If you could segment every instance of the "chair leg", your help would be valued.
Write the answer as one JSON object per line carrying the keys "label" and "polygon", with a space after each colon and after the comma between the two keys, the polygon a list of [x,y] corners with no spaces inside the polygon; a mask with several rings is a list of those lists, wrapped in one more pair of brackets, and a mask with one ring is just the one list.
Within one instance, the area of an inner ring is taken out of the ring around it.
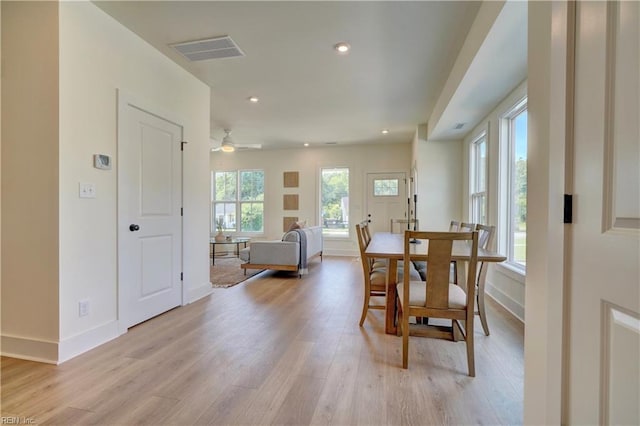
{"label": "chair leg", "polygon": [[370,287],[365,284],[365,289],[363,305],[361,317],[359,325],[362,327],[366,317],[368,310],[370,302]]}
{"label": "chair leg", "polygon": [[478,310],[481,322],[485,335],[488,336],[490,335],[487,319],[485,307],[485,297],[484,299],[485,291],[484,293],[485,287],[484,282],[480,282],[478,286],[477,301],[478,306]]}
{"label": "chair leg", "polygon": [[[408,369],[408,356],[409,330],[409,314],[408,310],[402,313],[401,321],[402,331],[402,344],[403,354],[402,352],[403,369]],[[400,302],[398,305],[401,306]]]}
{"label": "chair leg", "polygon": [[474,319],[472,315],[471,319],[466,321],[465,328],[465,340],[467,353],[468,365],[469,377],[475,377],[475,370],[474,347],[474,338],[473,321]]}

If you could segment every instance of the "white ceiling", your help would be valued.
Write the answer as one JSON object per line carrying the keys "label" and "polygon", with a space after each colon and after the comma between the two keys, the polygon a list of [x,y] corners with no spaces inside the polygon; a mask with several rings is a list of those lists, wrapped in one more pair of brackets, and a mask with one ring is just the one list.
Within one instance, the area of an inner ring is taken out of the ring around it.
{"label": "white ceiling", "polygon": [[[334,141],[340,144],[411,142],[417,125],[427,121],[481,3],[451,1],[435,2],[282,2],[260,1],[256,2],[106,1],[95,4],[212,88],[211,117],[211,137],[221,141],[224,128],[232,129],[235,143],[261,143],[266,148],[301,146],[305,141],[315,145]],[[190,62],[172,49],[169,44],[229,35],[245,53],[246,57]],[[341,41],[347,41],[353,48],[348,55],[337,55],[332,46]],[[254,105],[246,100],[250,96],[259,96],[260,102]],[[382,128],[389,128],[389,135],[381,135]]]}

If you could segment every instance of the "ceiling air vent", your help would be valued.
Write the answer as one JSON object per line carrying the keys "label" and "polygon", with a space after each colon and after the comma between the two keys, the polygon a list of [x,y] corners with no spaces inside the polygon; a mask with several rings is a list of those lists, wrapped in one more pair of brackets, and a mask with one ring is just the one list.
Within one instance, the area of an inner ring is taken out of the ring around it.
{"label": "ceiling air vent", "polygon": [[459,123],[455,124],[454,128],[455,130],[459,130],[463,128],[464,127],[466,123]]}
{"label": "ceiling air vent", "polygon": [[195,61],[246,56],[229,36],[223,36],[214,38],[192,41],[174,44],[170,45],[185,57],[191,61]]}

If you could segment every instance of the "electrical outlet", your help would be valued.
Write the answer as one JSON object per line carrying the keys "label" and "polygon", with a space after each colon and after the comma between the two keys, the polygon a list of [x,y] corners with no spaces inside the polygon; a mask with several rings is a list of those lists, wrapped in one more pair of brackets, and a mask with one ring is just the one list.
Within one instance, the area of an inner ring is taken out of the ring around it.
{"label": "electrical outlet", "polygon": [[83,300],[79,301],[79,317],[89,316],[89,310],[90,304],[88,299]]}

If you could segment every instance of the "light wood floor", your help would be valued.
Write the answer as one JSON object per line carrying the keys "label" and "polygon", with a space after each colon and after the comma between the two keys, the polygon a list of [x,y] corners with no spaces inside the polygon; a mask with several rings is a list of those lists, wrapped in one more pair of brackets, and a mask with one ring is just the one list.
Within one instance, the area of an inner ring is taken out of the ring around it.
{"label": "light wood floor", "polygon": [[362,270],[358,259],[326,257],[322,264],[316,259],[310,265],[310,274],[301,279],[285,273],[265,272],[233,288],[215,290],[212,296],[169,312],[129,330],[127,334],[59,366],[2,358],[2,416],[26,417],[38,424],[122,424],[178,425],[199,424],[242,425],[284,424],[291,425],[322,424],[346,425],[405,424],[419,425],[466,424],[522,424],[523,398],[523,325],[492,303],[487,304],[491,336],[485,337],[476,317],[476,378],[468,378],[464,343],[414,337],[410,340],[409,370],[401,369],[401,338],[383,334],[384,312],[371,310],[363,328],[358,326],[361,309]]}

